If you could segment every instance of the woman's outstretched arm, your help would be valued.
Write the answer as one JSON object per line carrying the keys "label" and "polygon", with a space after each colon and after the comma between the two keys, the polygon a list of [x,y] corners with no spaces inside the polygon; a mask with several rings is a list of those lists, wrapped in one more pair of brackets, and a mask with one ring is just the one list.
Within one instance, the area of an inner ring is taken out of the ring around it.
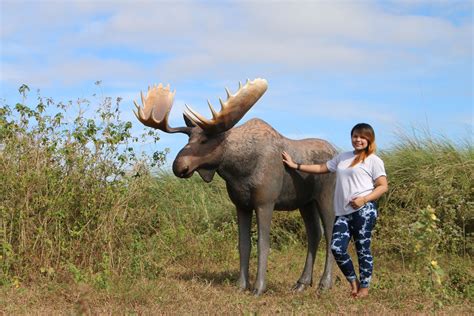
{"label": "woman's outstretched arm", "polygon": [[282,154],[283,160],[284,163],[290,168],[299,170],[303,172],[312,173],[317,174],[328,173],[329,171],[326,165],[326,163],[320,164],[304,165],[297,163],[295,163],[289,154],[284,151]]}

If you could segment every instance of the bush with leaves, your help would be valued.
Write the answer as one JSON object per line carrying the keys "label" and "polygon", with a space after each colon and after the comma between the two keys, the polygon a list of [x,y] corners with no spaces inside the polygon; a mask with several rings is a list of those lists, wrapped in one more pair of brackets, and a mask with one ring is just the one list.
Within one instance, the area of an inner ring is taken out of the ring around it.
{"label": "bush with leaves", "polygon": [[88,116],[84,115],[92,106],[88,100],[80,99],[75,102],[56,103],[51,99],[38,96],[33,105],[27,103],[28,86],[24,85],[19,89],[24,101],[13,106],[2,104],[0,108],[0,156],[1,268],[0,282],[4,283],[19,278],[25,281],[39,274],[53,276],[69,265],[101,269],[106,254],[109,266],[117,266],[119,258],[117,254],[121,249],[120,241],[128,229],[133,229],[133,225],[142,225],[139,221],[128,222],[128,218],[139,209],[140,196],[146,193],[150,179],[150,168],[164,162],[166,151],[158,151],[152,154],[137,154],[134,145],[146,139],[156,142],[159,138],[156,132],[152,131],[140,136],[132,136],[132,123],[120,119],[120,99],[104,98],[101,103],[93,107],[94,115]]}

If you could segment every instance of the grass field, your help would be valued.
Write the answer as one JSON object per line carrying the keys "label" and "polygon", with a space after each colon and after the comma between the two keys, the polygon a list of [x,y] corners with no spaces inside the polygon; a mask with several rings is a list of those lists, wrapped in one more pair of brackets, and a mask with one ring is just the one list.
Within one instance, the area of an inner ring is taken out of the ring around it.
{"label": "grass field", "polygon": [[[234,284],[238,276],[238,262],[236,250],[232,255],[233,259],[223,262],[200,262],[182,263],[171,265],[163,271],[162,275],[152,280],[146,278],[131,280],[125,280],[119,277],[113,282],[108,290],[101,290],[87,283],[63,282],[44,280],[38,280],[31,285],[16,287],[2,287],[1,292],[1,304],[6,314],[111,314],[278,314],[350,314],[354,313],[375,314],[427,313],[438,312],[455,315],[474,313],[472,299],[462,298],[440,301],[433,297],[432,293],[419,289],[419,275],[403,270],[400,262],[377,258],[374,279],[370,297],[363,300],[354,300],[349,297],[348,287],[340,272],[336,270],[334,287],[326,292],[318,293],[314,287],[300,294],[292,293],[289,288],[297,280],[304,261],[304,247],[296,247],[283,251],[273,251],[270,257],[268,277],[268,291],[261,297],[255,297],[248,292],[239,292]],[[321,263],[323,258],[320,252],[315,270],[315,277],[322,273]],[[251,264],[255,267],[256,261]]]}

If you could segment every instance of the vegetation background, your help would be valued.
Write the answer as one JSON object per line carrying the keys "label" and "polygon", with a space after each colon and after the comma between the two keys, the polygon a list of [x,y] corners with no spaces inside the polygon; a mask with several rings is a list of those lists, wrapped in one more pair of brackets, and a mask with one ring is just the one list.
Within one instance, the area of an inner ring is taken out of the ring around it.
{"label": "vegetation background", "polygon": [[[289,290],[298,277],[304,263],[306,242],[303,224],[298,212],[275,212],[272,224],[272,240],[268,271],[268,292],[258,299],[246,292],[238,292],[235,285],[238,275],[237,229],[234,207],[228,198],[223,180],[218,177],[208,185],[196,176],[183,181],[168,173],[156,172],[165,161],[166,151],[137,155],[134,144],[159,141],[158,133],[144,127],[144,134],[138,137],[131,134],[132,123],[120,120],[120,99],[105,98],[99,106],[84,100],[62,103],[36,95],[33,101],[28,86],[19,88],[24,102],[13,105],[2,103],[0,109],[0,311],[5,314],[56,313],[74,314],[119,313],[194,313],[266,314],[283,313],[387,313],[436,312],[474,314],[474,269],[472,264],[474,221],[473,199],[474,157],[471,135],[465,142],[457,142],[422,131],[401,133],[399,142],[381,153],[389,176],[389,191],[379,203],[380,213],[374,236],[375,273],[370,297],[362,302],[350,299],[346,282],[336,268],[334,288],[320,294],[315,287],[299,295]],[[315,268],[315,285],[321,275],[324,252],[320,250]],[[252,265],[255,269],[256,232],[254,227]],[[86,117],[85,110],[95,108],[95,117]]]}

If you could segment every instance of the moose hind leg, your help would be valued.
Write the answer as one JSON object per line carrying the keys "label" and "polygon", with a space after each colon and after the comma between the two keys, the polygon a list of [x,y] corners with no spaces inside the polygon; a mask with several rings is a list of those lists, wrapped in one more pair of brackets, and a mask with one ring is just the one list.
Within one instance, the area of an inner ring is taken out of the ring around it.
{"label": "moose hind leg", "polygon": [[332,197],[325,196],[327,197],[321,199],[319,204],[318,209],[323,225],[324,232],[326,243],[326,257],[324,271],[319,284],[319,288],[324,290],[332,287],[332,271],[334,264],[334,258],[331,250],[332,234],[334,223],[335,216],[333,212]]}
{"label": "moose hind leg", "polygon": [[299,209],[305,224],[307,239],[307,254],[305,263],[303,271],[299,279],[296,283],[293,288],[294,291],[300,292],[304,290],[309,286],[312,286],[313,266],[314,266],[315,258],[319,243],[322,235],[320,223],[319,216],[316,210],[316,205],[314,201],[304,206]]}
{"label": "moose hind leg", "polygon": [[238,286],[242,291],[246,290],[250,288],[249,279],[249,261],[251,250],[251,232],[252,214],[252,210],[245,210],[237,208],[238,231],[239,233],[239,242],[240,270],[240,274],[238,282]]}

